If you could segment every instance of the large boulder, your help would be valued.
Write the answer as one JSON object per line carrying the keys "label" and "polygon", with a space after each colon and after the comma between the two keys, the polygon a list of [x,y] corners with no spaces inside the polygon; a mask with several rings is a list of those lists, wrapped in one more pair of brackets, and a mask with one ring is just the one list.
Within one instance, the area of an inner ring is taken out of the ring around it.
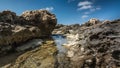
{"label": "large boulder", "polygon": [[26,20],[28,20],[26,21],[30,23],[27,23],[35,26],[37,26],[42,30],[40,31],[44,34],[50,34],[51,32],[51,30],[52,32],[54,28],[57,23],[56,24],[57,20],[54,14],[52,14],[49,12],[45,10],[36,10],[34,11],[26,11],[22,13],[24,14],[20,15]]}
{"label": "large boulder", "polygon": [[55,26],[57,22],[57,19],[56,19],[54,14],[52,14],[49,12],[45,10],[37,10],[33,11],[29,11],[25,12],[20,16],[17,16],[14,12],[8,11],[6,11],[0,12],[0,54],[5,52],[5,53],[10,50],[13,49],[24,42],[25,42],[34,38],[43,37],[43,36],[47,36],[51,35],[51,33]]}

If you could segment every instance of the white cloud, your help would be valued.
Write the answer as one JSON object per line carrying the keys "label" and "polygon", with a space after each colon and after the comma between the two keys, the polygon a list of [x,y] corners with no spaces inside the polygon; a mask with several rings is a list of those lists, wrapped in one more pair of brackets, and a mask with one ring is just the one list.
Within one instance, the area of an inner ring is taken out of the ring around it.
{"label": "white cloud", "polygon": [[83,7],[78,8],[78,10],[83,10],[92,8],[92,6],[90,5],[84,5],[86,6],[81,6]]}
{"label": "white cloud", "polygon": [[87,16],[94,12],[101,9],[100,7],[95,7],[98,5],[95,5],[93,1],[81,1],[83,2],[79,2],[77,6],[78,6],[78,9],[76,10],[83,10],[86,11],[82,13],[84,13],[84,15],[80,17],[83,19],[84,19],[90,16]]}
{"label": "white cloud", "polygon": [[92,8],[92,4],[94,3],[87,1],[82,1],[84,2],[79,2],[78,5],[79,9],[78,7],[78,10],[83,10]]}
{"label": "white cloud", "polygon": [[93,3],[88,1],[82,1],[84,2],[80,2],[79,1],[78,6],[82,6],[91,5]]}
{"label": "white cloud", "polygon": [[80,18],[84,19],[90,16],[87,15],[84,15]]}
{"label": "white cloud", "polygon": [[53,11],[55,9],[52,7],[47,7],[40,10],[44,10]]}
{"label": "white cloud", "polygon": [[97,8],[92,8],[91,7],[90,12],[93,12],[97,10],[101,10],[101,8],[99,7],[95,7]]}
{"label": "white cloud", "polygon": [[52,7],[46,7],[45,9],[49,11],[53,11],[55,9]]}

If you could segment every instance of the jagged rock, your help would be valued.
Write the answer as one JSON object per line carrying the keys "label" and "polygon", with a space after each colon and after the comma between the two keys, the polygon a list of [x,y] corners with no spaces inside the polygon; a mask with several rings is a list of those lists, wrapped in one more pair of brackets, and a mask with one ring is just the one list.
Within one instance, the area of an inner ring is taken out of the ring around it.
{"label": "jagged rock", "polygon": [[[71,25],[58,25],[56,26],[57,28],[56,27],[52,33],[53,34],[65,34],[71,33],[75,34],[73,33],[78,34],[74,31],[79,30],[77,29],[81,26],[78,24],[75,24]],[[58,27],[59,27],[59,28],[58,29]],[[73,31],[75,32],[72,32]]]}
{"label": "jagged rock", "polygon": [[98,23],[101,22],[97,19],[93,18],[89,20],[89,23],[93,24],[93,25]]}
{"label": "jagged rock", "polygon": [[108,23],[112,21],[106,20],[104,20],[103,23]]}
{"label": "jagged rock", "polygon": [[43,36],[47,36],[51,35],[52,30],[54,29],[57,22],[57,20],[54,14],[52,14],[49,12],[45,10],[41,10],[29,11],[25,12],[20,16],[18,16],[13,12],[6,10],[8,11],[4,11],[0,13],[0,53],[1,54],[0,57],[2,55],[1,53],[5,54],[3,53],[6,52],[4,53],[9,52],[7,51],[12,50],[14,49],[21,44],[25,42],[34,38],[42,37]]}
{"label": "jagged rock", "polygon": [[98,20],[99,19],[93,18],[91,19],[87,22],[81,25],[81,26],[85,27],[84,26],[86,27],[87,25],[88,27],[93,25],[100,24],[102,22]]}
{"label": "jagged rock", "polygon": [[54,14],[52,14],[49,12],[45,10],[35,10],[33,11],[26,11],[22,13],[24,14],[20,15],[26,20],[30,23],[29,24],[36,26],[38,26],[41,30],[42,28],[41,32],[45,34],[50,34],[51,32],[51,30],[52,32],[54,28],[57,23],[56,24],[57,20]]}
{"label": "jagged rock", "polygon": [[11,24],[13,24],[16,18],[17,18],[16,13],[12,12],[8,10],[5,11],[1,12],[0,13],[0,22],[7,22]]}
{"label": "jagged rock", "polygon": [[63,24],[57,24],[55,27],[55,29],[57,29],[64,26]]}
{"label": "jagged rock", "polygon": [[[80,27],[76,30],[71,31],[77,33],[77,34],[70,33],[70,32],[66,34],[66,36],[68,39],[68,43],[63,45],[67,46],[68,49],[67,56],[70,58],[71,68],[101,68],[111,68],[109,67],[115,68],[119,68],[120,64],[120,45],[119,47],[120,43],[120,29],[119,31],[120,25],[120,21],[118,20],[112,21],[108,21],[105,23],[99,23],[101,22],[95,23],[96,20],[90,23],[94,23],[92,25],[88,26],[86,26],[86,24],[80,26]],[[68,26],[69,28],[72,26]],[[69,29],[69,30],[73,30],[71,29],[73,28]],[[71,38],[72,40],[72,41],[70,40]]]}

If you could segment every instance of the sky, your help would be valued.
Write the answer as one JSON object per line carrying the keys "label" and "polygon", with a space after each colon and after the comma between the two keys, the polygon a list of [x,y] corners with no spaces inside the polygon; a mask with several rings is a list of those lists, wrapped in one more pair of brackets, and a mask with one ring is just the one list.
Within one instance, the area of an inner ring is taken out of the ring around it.
{"label": "sky", "polygon": [[14,12],[18,15],[23,14],[21,13],[27,10],[38,10],[43,9],[47,10],[56,15],[57,19],[59,24],[81,24],[88,21],[88,20],[92,18],[96,18],[100,20],[109,20],[120,19],[120,0],[0,0],[0,11],[2,12],[4,10],[10,10]]}

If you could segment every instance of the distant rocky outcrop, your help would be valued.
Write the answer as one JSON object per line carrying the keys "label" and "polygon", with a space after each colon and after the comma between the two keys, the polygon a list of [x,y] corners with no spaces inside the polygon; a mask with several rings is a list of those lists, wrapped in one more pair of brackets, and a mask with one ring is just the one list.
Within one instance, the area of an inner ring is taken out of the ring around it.
{"label": "distant rocky outcrop", "polygon": [[81,25],[82,26],[89,26],[87,27],[94,25],[101,23],[101,21],[99,19],[93,18],[91,19],[87,22]]}
{"label": "distant rocky outcrop", "polygon": [[59,24],[58,23],[52,33],[53,34],[64,34],[71,33],[74,29],[76,32],[76,29],[77,31],[80,26],[79,24],[66,25]]}
{"label": "distant rocky outcrop", "polygon": [[57,20],[54,14],[52,14],[46,10],[39,10],[27,11],[23,12],[23,14],[19,16],[15,15],[17,14],[13,12],[7,10],[7,11],[0,12],[0,55],[2,52],[2,55],[5,51],[5,53],[10,50],[13,49],[24,42],[25,42],[31,39],[40,37],[44,36],[48,36],[52,34],[51,33],[55,27],[56,23],[57,25]]}

